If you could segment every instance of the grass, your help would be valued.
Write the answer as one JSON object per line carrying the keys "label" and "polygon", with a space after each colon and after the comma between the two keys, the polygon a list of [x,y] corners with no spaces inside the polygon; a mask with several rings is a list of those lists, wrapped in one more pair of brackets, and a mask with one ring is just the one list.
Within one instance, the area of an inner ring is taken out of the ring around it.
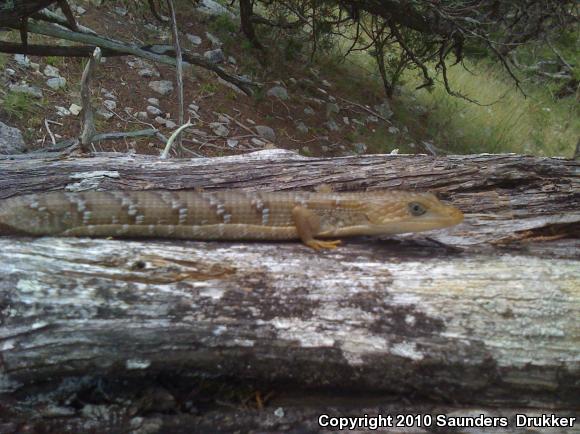
{"label": "grass", "polygon": [[33,97],[24,93],[20,92],[8,91],[5,96],[2,97],[0,106],[2,111],[10,118],[22,119],[33,111]]}
{"label": "grass", "polygon": [[[578,105],[573,96],[563,99],[556,99],[548,86],[540,86],[529,81],[522,83],[526,96],[516,89],[513,81],[499,65],[481,62],[468,64],[471,73],[460,66],[450,67],[448,75],[452,88],[477,101],[479,105],[448,94],[440,82],[431,90],[414,90],[422,81],[414,71],[408,71],[403,77],[401,83],[403,93],[390,102],[395,115],[393,119],[399,128],[407,127],[410,133],[397,139],[379,127],[356,133],[356,141],[368,143],[370,152],[386,152],[398,147],[401,152],[422,152],[421,146],[414,150],[408,147],[408,143],[430,140],[438,147],[457,154],[478,153],[516,153],[543,156],[572,156],[580,133],[580,115]],[[364,101],[368,104],[384,98],[384,92],[373,60],[365,53],[354,53],[344,62],[340,57],[340,53],[336,52],[316,60],[324,76],[333,82],[342,95],[354,101]]]}
{"label": "grass", "polygon": [[[447,149],[455,153],[476,153],[483,152],[496,153],[511,152],[544,156],[571,156],[580,132],[580,119],[577,106],[573,98],[557,100],[547,91],[542,88],[524,84],[525,96],[515,88],[513,83],[497,65],[479,64],[470,65],[470,69],[476,72],[476,76],[458,66],[449,69],[449,79],[455,89],[485,105],[477,105],[447,94],[441,85],[431,90],[408,93],[401,99],[407,107],[422,105],[428,112],[424,125],[428,137],[433,139],[436,145]],[[419,81],[409,80],[410,88]]]}

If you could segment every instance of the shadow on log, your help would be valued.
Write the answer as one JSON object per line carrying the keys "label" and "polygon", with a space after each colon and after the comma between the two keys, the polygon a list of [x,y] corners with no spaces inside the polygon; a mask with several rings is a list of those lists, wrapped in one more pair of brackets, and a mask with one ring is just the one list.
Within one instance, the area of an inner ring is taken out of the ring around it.
{"label": "shadow on log", "polygon": [[[456,227],[423,235],[348,240],[338,251],[315,253],[299,243],[245,243],[0,237],[0,384],[5,410],[13,420],[32,416],[61,430],[65,419],[72,431],[115,419],[118,428],[152,424],[164,432],[182,429],[239,428],[263,430],[320,429],[316,421],[319,413],[362,415],[369,412],[446,413],[533,414],[532,406],[563,416],[579,406],[580,358],[580,281],[579,224],[580,162],[509,155],[484,155],[443,157],[386,155],[324,159],[303,158],[286,151],[265,151],[240,157],[160,161],[154,157],[105,154],[79,159],[0,158],[0,198],[49,190],[231,188],[275,190],[310,189],[324,182],[338,190],[413,189],[433,191],[465,211],[466,222]],[[6,422],[4,427],[18,428],[17,422]]]}

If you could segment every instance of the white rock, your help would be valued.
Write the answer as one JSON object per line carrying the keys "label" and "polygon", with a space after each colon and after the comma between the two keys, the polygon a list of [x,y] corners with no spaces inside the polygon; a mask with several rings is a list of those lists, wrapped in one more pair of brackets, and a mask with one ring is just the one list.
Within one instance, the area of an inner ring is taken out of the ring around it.
{"label": "white rock", "polygon": [[196,8],[198,11],[211,16],[226,15],[233,19],[235,16],[229,9],[214,0],[200,0],[197,4]]}
{"label": "white rock", "polygon": [[207,51],[203,54],[206,59],[212,63],[221,63],[225,61],[225,57],[223,51],[220,49],[214,49],[216,50],[211,50]]}
{"label": "white rock", "polygon": [[15,54],[14,57],[14,59],[18,65],[22,66],[27,68],[30,67],[30,60],[28,56],[21,54]]}
{"label": "white rock", "polygon": [[177,127],[177,124],[173,121],[168,119],[165,123],[165,126],[170,129],[173,129]]}
{"label": "white rock", "polygon": [[37,98],[42,98],[43,96],[42,90],[34,86],[31,86],[27,84],[14,84],[9,86],[9,89],[14,92],[24,93],[34,97]]}
{"label": "white rock", "polygon": [[252,125],[254,125],[257,123],[253,120],[248,118],[247,117],[246,122]]}
{"label": "white rock", "polygon": [[145,78],[158,77],[160,76],[159,72],[158,72],[155,70],[148,68],[143,68],[138,71],[138,75]]}
{"label": "white rock", "polygon": [[227,139],[227,143],[228,147],[233,148],[234,148],[238,145],[239,141],[235,139]]}
{"label": "white rock", "polygon": [[17,128],[7,125],[0,121],[0,154],[16,154],[23,153],[26,149],[26,145],[23,138],[21,131]]}
{"label": "white rock", "polygon": [[78,15],[82,15],[86,13],[86,9],[81,6],[77,6],[76,8],[76,12]]}
{"label": "white rock", "polygon": [[227,127],[225,127],[222,123],[216,122],[214,122],[209,124],[210,127],[215,135],[222,137],[225,137],[229,135],[229,131]]}
{"label": "white rock", "polygon": [[154,118],[155,122],[161,125],[165,125],[166,123],[166,119],[162,117],[158,116]]}
{"label": "white rock", "polygon": [[58,90],[65,87],[66,85],[66,79],[62,77],[52,77],[54,78],[49,78],[46,83],[50,88],[54,90]]}
{"label": "white rock", "polygon": [[251,140],[252,144],[256,145],[257,146],[264,146],[266,143],[263,141],[256,138],[252,138]]}
{"label": "white rock", "polygon": [[321,82],[323,86],[328,87],[332,87],[331,83],[324,79]]}
{"label": "white rock", "polygon": [[44,75],[48,77],[60,77],[60,74],[59,69],[51,65],[46,65],[43,71]]}
{"label": "white rock", "polygon": [[78,105],[73,103],[74,104],[71,104],[68,110],[71,111],[69,112],[77,117],[82,110],[82,107]]}
{"label": "white rock", "polygon": [[137,119],[144,121],[146,121],[148,120],[148,116],[147,112],[138,112],[136,115]]}
{"label": "white rock", "polygon": [[255,128],[259,136],[272,142],[276,142],[276,136],[275,132],[271,127],[262,125],[256,125]]}
{"label": "white rock", "polygon": [[192,44],[197,45],[201,45],[202,41],[202,40],[199,36],[191,34],[187,34],[186,36],[187,38]]}
{"label": "white rock", "polygon": [[103,108],[98,108],[96,111],[97,115],[98,115],[103,118],[109,120],[107,119],[111,119],[114,115],[113,113]]}
{"label": "white rock", "polygon": [[349,118],[345,116],[344,118],[343,116],[343,123],[346,125],[350,125],[350,120]]}
{"label": "white rock", "polygon": [[117,99],[115,95],[111,92],[104,88],[101,88],[101,93],[105,98],[112,99]]}
{"label": "white rock", "polygon": [[128,12],[127,9],[126,9],[122,7],[115,7],[114,10],[118,15],[122,16],[126,16]]}
{"label": "white rock", "polygon": [[149,104],[154,106],[159,107],[160,103],[159,99],[157,98],[148,98],[147,101]]}
{"label": "white rock", "polygon": [[267,96],[277,98],[283,100],[288,100],[289,96],[287,91],[284,87],[280,86],[274,86],[267,91]]}
{"label": "white rock", "polygon": [[194,103],[190,103],[192,104],[189,104],[188,108],[191,110],[196,112],[200,110],[199,109],[200,107]]}
{"label": "white rock", "polygon": [[398,134],[400,131],[397,127],[391,126],[388,128],[388,132],[391,134]]}
{"label": "white rock", "polygon": [[230,119],[224,115],[223,114],[219,114],[218,117],[218,121],[221,123],[225,124],[229,126],[230,122]]}
{"label": "white rock", "polygon": [[105,107],[109,110],[115,110],[117,106],[117,104],[115,101],[111,100],[105,100],[103,103]]}
{"label": "white rock", "polygon": [[158,116],[162,114],[164,112],[158,108],[154,106],[147,106],[146,110],[148,114],[152,115],[153,116]]}
{"label": "white rock", "polygon": [[67,109],[65,107],[59,106],[55,106],[55,108],[57,111],[57,115],[63,117],[72,115],[71,114],[71,112]]}
{"label": "white rock", "polygon": [[17,73],[16,72],[15,70],[10,68],[6,68],[4,71],[7,76],[13,76]]}
{"label": "white rock", "polygon": [[163,81],[153,81],[149,83],[149,87],[154,91],[164,96],[170,94],[173,90],[173,84],[171,81],[165,80],[161,80]]}
{"label": "white rock", "polygon": [[228,59],[228,63],[234,65],[238,64],[237,63],[236,59],[232,56],[229,56]]}
{"label": "white rock", "polygon": [[308,133],[309,129],[307,125],[302,122],[298,122],[298,123],[296,127],[299,132],[304,134],[307,133]]}

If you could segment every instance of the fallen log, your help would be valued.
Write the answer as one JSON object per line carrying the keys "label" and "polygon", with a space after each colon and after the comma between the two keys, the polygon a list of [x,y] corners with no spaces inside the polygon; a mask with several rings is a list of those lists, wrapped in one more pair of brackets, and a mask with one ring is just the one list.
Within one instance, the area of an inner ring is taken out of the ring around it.
{"label": "fallen log", "polygon": [[[368,156],[310,160],[285,151],[265,151],[238,157],[163,161],[147,156],[100,154],[87,158],[51,159],[0,157],[0,199],[16,195],[54,190],[121,189],[245,188],[270,190],[307,189],[326,183],[338,190],[411,189],[434,191],[463,210],[466,221],[457,227],[424,235],[352,239],[335,252],[315,253],[298,243],[244,243],[34,238],[2,237],[0,241],[0,389],[14,414],[22,414],[23,397],[42,390],[47,401],[55,401],[55,386],[77,396],[101,381],[143,383],[165,376],[192,387],[192,379],[216,382],[249,381],[258,390],[292,390],[295,395],[335,390],[348,408],[361,408],[360,399],[391,396],[441,405],[552,409],[559,411],[578,408],[580,373],[580,254],[578,238],[580,223],[580,162],[570,160],[506,155],[448,156]],[[30,412],[46,417],[46,400],[25,405]],[[81,417],[77,406],[59,401],[58,408]]]}

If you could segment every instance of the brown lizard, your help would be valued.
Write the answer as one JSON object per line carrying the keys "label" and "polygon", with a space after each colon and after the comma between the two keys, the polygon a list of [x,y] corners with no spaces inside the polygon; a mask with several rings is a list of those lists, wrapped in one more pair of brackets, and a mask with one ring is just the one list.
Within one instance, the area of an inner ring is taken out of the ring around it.
{"label": "brown lizard", "polygon": [[19,234],[37,236],[47,235],[58,236],[119,237],[139,238],[144,237],[208,240],[278,240],[301,239],[303,243],[315,249],[334,249],[340,240],[321,240],[318,238],[337,238],[349,236],[395,234],[444,228],[458,224],[463,220],[463,212],[452,206],[443,204],[433,194],[399,191],[353,193],[291,192],[257,192],[229,191],[209,192],[187,191],[93,191],[69,193],[60,191],[14,197],[0,201],[0,235]]}

